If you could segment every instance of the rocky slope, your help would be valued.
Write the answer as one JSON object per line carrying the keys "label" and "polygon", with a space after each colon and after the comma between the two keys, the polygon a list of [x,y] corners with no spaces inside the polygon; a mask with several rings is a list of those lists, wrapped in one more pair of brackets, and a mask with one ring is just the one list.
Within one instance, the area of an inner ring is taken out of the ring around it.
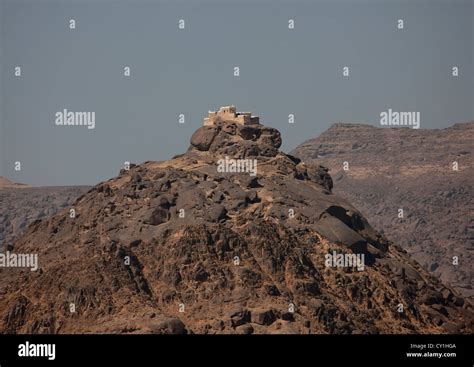
{"label": "rocky slope", "polygon": [[55,214],[59,211],[70,206],[78,197],[90,188],[82,186],[68,187],[31,187],[20,184],[1,184],[10,181],[4,180],[0,177],[0,251],[6,249],[18,237],[24,232],[29,224],[36,220],[46,218]]}
{"label": "rocky slope", "polygon": [[[40,268],[36,273],[26,269],[0,268],[0,330],[4,333],[358,333],[464,333],[473,331],[473,309],[464,299],[426,272],[399,247],[389,242],[374,230],[356,208],[332,192],[332,180],[325,168],[301,163],[293,157],[279,152],[281,137],[277,130],[262,125],[246,126],[220,120],[215,126],[200,127],[192,136],[190,149],[185,153],[165,162],[146,162],[121,171],[119,176],[99,184],[77,199],[74,205],[76,216],[72,219],[66,209],[50,218],[36,221],[14,244],[14,253],[38,253]],[[365,267],[362,271],[349,267],[327,267],[325,261],[327,253],[365,255]],[[255,178],[246,172],[219,172],[219,159],[256,159],[258,164]]]}
{"label": "rocky slope", "polygon": [[[362,124],[335,124],[320,136],[304,142],[291,153],[306,161],[328,166],[335,181],[335,193],[346,198],[362,212],[376,229],[384,232],[387,237],[406,249],[413,258],[445,283],[451,285],[466,297],[473,298],[473,261],[474,227],[472,222],[474,186],[474,122],[453,125],[446,129],[384,129]],[[343,170],[344,161],[349,163],[349,170]],[[398,209],[403,209],[403,218],[398,217]],[[452,265],[455,255],[459,261],[458,265]],[[453,162],[458,162],[458,170],[453,170]]]}

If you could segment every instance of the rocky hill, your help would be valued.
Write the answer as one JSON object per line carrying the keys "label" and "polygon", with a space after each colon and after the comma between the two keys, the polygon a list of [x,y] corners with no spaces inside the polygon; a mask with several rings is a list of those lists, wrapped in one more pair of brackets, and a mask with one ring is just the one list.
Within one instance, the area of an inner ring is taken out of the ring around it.
{"label": "rocky hill", "polygon": [[[451,285],[466,297],[473,298],[473,261],[474,227],[472,222],[474,186],[474,122],[460,124],[444,129],[422,129],[418,130],[406,128],[386,129],[360,124],[336,124],[318,137],[308,140],[296,148],[292,153],[304,160],[329,167],[335,182],[335,192],[355,205],[368,219],[375,228],[408,251],[413,258],[445,283]],[[399,209],[403,209],[403,218],[399,218]],[[344,162],[349,163],[348,170],[344,170]],[[458,170],[454,169],[453,162],[457,162]],[[454,258],[458,258],[457,266]]]}
{"label": "rocky hill", "polygon": [[[332,179],[324,167],[301,163],[298,159],[280,152],[281,136],[277,130],[263,125],[245,125],[219,119],[213,126],[203,126],[192,135],[189,151],[168,161],[156,162],[151,161],[122,170],[118,176],[95,186],[74,202],[75,218],[66,208],[50,218],[33,222],[22,237],[15,242],[12,251],[19,254],[39,254],[39,270],[0,268],[0,332],[7,333],[376,333],[470,333],[473,329],[473,308],[460,296],[427,273],[398,246],[391,243],[374,230],[358,210],[342,198],[332,193]],[[328,255],[345,259],[358,257],[364,266],[355,268],[349,263],[328,261]]]}

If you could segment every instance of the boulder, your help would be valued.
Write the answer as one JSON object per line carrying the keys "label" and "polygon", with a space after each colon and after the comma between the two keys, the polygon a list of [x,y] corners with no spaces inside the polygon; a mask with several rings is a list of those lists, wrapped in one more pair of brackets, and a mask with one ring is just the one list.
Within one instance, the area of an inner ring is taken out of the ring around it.
{"label": "boulder", "polygon": [[168,318],[154,326],[153,328],[153,332],[159,334],[187,334],[187,331],[185,326],[183,322],[180,320],[176,318]]}
{"label": "boulder", "polygon": [[331,241],[336,243],[340,243],[350,248],[355,252],[367,252],[367,243],[365,239],[358,233],[353,230],[344,223],[335,217],[328,215],[324,214],[319,220],[316,226],[317,231]]}
{"label": "boulder", "polygon": [[235,329],[237,334],[245,335],[249,335],[253,333],[254,332],[254,328],[249,324],[246,324],[238,326]]}
{"label": "boulder", "polygon": [[215,204],[217,205],[214,205],[209,209],[207,213],[207,217],[210,222],[219,222],[225,220],[227,217],[227,210],[224,206],[220,204]]}
{"label": "boulder", "polygon": [[254,323],[261,325],[270,325],[276,320],[276,316],[272,310],[258,309],[256,310],[252,310],[251,313],[251,322]]}
{"label": "boulder", "polygon": [[208,151],[214,139],[217,134],[217,128],[213,126],[203,126],[195,131],[191,138],[191,145],[201,151]]}
{"label": "boulder", "polygon": [[147,224],[154,225],[158,225],[167,222],[170,218],[170,214],[169,210],[161,207],[159,207],[153,211],[148,221],[147,220]]}

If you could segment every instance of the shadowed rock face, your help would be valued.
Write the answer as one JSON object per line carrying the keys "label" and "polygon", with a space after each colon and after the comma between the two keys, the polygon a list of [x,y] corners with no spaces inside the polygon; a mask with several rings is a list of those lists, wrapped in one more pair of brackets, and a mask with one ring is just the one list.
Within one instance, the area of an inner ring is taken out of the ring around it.
{"label": "shadowed rock face", "polygon": [[[121,171],[120,175],[92,188],[75,202],[76,218],[70,218],[66,210],[48,219],[36,221],[14,245],[14,253],[39,253],[40,271],[0,269],[0,330],[5,333],[79,332],[132,333],[418,333],[472,332],[472,307],[455,293],[430,276],[397,246],[390,243],[374,230],[356,208],[332,193],[332,180],[324,166],[304,164],[294,157],[278,152],[282,137],[277,130],[260,125],[246,126],[220,121],[216,126],[201,128],[191,137],[191,145],[186,153],[164,162],[146,162]],[[356,254],[365,255],[365,269],[325,267],[326,253]],[[245,172],[218,172],[218,161],[223,158],[257,160],[258,174],[254,177]],[[76,313],[69,312],[72,303]]]}
{"label": "shadowed rock face", "polygon": [[[472,247],[474,236],[472,229],[472,198],[474,194],[474,161],[473,156],[474,122],[455,125],[446,129],[383,129],[361,124],[336,124],[322,134],[299,145],[292,153],[305,161],[328,166],[335,182],[335,193],[349,200],[364,214],[375,228],[408,251],[411,256],[444,283],[452,286],[465,297],[472,299],[474,295],[472,287],[474,277]],[[398,211],[401,207],[404,211],[404,219],[398,218]],[[349,171],[342,170],[344,161],[349,163]],[[453,161],[458,163],[458,171],[453,170]],[[459,260],[457,265],[452,264],[455,255]]]}

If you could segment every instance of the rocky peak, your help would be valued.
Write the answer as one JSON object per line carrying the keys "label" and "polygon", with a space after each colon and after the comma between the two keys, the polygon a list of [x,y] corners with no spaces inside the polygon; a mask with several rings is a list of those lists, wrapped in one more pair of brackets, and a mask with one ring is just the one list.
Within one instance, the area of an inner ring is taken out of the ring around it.
{"label": "rocky peak", "polygon": [[[196,164],[210,174],[214,174],[216,170],[216,163],[220,158],[243,159],[255,159],[258,165],[258,173],[260,177],[277,175],[288,176],[301,180],[311,181],[330,193],[333,186],[332,179],[327,168],[320,165],[304,164],[300,159],[288,154],[279,151],[282,141],[280,132],[275,128],[263,125],[259,122],[246,124],[235,120],[232,115],[237,114],[233,112],[230,118],[226,119],[223,113],[210,121],[207,117],[204,121],[204,125],[195,131],[190,140],[191,145],[186,153],[174,158],[179,158],[176,162],[181,162],[180,165],[191,165]],[[203,161],[207,168],[202,168]],[[229,107],[221,107],[220,111]],[[247,111],[246,115],[251,116]],[[211,111],[209,116],[213,116]]]}
{"label": "rocky peak", "polygon": [[189,150],[196,150],[202,152],[208,152],[213,155],[224,156],[235,158],[258,157],[274,157],[279,153],[279,149],[282,143],[280,132],[274,128],[265,126],[259,123],[246,124],[238,121],[231,117],[226,119],[226,115],[222,115],[215,119],[211,125],[206,123],[193,134],[191,138],[191,145]]}

